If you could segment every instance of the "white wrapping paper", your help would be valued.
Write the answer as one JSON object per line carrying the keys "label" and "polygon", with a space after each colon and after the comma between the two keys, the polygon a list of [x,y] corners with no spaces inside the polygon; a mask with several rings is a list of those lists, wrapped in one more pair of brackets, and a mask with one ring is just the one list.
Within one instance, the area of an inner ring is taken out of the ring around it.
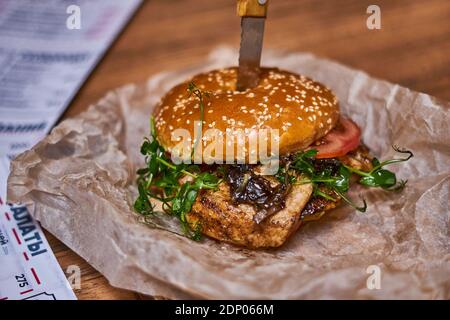
{"label": "white wrapping paper", "polygon": [[[402,193],[391,193],[357,187],[353,194],[360,193],[368,200],[369,208],[363,215],[344,205],[332,211],[319,221],[305,224],[283,247],[273,250],[248,250],[206,239],[197,243],[179,234],[176,222],[166,217],[155,217],[150,224],[143,224],[132,208],[136,192],[134,171],[144,163],[138,150],[143,138],[149,132],[148,120],[153,108],[161,96],[174,85],[199,72],[237,64],[236,49],[220,48],[212,53],[208,61],[201,66],[182,71],[155,75],[142,85],[128,85],[109,93],[100,101],[78,116],[64,121],[45,139],[13,161],[8,184],[8,200],[24,202],[42,225],[106,276],[112,285],[148,294],[176,298],[295,299],[299,298],[450,299],[450,212],[449,208],[450,160],[450,104],[387,82],[374,79],[362,72],[307,54],[268,53],[263,58],[263,65],[275,66],[306,75],[325,84],[333,90],[339,98],[342,112],[352,118],[363,129],[362,141],[381,159],[396,156],[390,145],[395,144],[413,151],[415,158],[392,168],[399,178],[410,180]],[[370,289],[374,274],[372,265],[380,268],[380,289]]]}

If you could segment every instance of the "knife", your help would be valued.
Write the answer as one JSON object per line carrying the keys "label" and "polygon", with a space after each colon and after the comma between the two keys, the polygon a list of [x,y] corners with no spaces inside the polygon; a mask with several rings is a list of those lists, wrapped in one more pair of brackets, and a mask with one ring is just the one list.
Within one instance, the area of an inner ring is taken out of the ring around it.
{"label": "knife", "polygon": [[268,4],[268,0],[238,0],[237,11],[238,14],[241,18],[241,39],[239,57],[239,64],[237,84],[237,90],[242,91],[248,88],[253,88],[258,84],[262,46],[263,41],[264,27]]}

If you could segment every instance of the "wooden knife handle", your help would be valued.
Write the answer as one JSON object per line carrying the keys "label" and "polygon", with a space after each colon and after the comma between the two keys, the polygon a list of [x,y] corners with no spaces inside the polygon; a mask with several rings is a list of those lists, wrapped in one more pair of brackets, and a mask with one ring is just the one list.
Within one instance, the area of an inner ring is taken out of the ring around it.
{"label": "wooden knife handle", "polygon": [[237,11],[237,12],[240,17],[266,17],[268,4],[268,0],[238,0]]}

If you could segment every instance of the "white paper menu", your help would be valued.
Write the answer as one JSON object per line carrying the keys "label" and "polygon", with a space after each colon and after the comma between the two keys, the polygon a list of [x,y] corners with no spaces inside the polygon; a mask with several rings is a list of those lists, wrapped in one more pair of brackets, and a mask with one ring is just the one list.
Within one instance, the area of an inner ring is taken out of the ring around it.
{"label": "white paper menu", "polygon": [[53,254],[38,223],[33,220],[24,207],[6,203],[6,181],[8,174],[10,160],[36,143],[53,127],[90,73],[143,0],[39,0],[1,0],[0,5],[0,266],[0,299],[72,299],[76,298]]}
{"label": "white paper menu", "polygon": [[31,216],[25,206],[15,205],[8,205],[4,203],[0,207],[1,212],[0,217],[0,258],[1,262],[0,275],[0,300],[15,299],[51,300],[62,299],[67,300],[76,298],[63,272],[51,250],[39,225]]}

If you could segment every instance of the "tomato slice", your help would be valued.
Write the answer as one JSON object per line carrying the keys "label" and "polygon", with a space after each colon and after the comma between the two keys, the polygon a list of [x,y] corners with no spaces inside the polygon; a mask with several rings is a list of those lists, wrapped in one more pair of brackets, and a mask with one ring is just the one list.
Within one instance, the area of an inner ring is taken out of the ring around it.
{"label": "tomato slice", "polygon": [[355,149],[359,146],[360,142],[360,138],[361,132],[360,128],[351,120],[343,117],[341,117],[337,126],[333,129],[325,136],[321,140],[319,145],[310,147],[318,151],[316,158],[333,158],[342,156]]}

